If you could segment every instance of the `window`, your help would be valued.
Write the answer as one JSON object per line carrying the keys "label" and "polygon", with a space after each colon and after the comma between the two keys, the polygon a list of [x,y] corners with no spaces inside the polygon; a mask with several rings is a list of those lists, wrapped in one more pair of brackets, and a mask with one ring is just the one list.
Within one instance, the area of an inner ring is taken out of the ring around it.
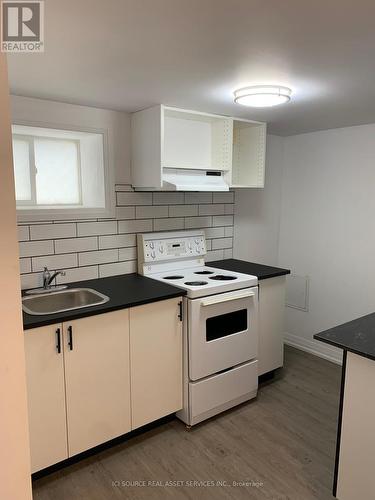
{"label": "window", "polygon": [[47,215],[51,218],[75,218],[83,215],[95,217],[111,215],[111,189],[109,172],[105,164],[105,133],[101,133],[66,130],[20,125],[12,125],[13,141],[13,153],[16,199],[18,213],[23,218],[33,218],[40,219]]}

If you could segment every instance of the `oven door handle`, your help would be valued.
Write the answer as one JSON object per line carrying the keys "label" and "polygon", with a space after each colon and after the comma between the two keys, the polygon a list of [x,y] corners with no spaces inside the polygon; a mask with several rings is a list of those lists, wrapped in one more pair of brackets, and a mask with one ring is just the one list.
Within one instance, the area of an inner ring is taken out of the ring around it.
{"label": "oven door handle", "polygon": [[204,306],[208,306],[218,304],[225,302],[230,301],[247,298],[256,296],[254,295],[256,294],[253,291],[249,292],[244,292],[240,294],[230,296],[222,297],[213,297],[211,298],[209,297],[201,300],[201,305]]}

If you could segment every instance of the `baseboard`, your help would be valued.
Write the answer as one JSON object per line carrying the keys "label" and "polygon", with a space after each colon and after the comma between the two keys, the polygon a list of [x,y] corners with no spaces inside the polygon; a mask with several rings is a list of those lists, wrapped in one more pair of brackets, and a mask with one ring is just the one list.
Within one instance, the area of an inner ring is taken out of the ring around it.
{"label": "baseboard", "polygon": [[284,333],[284,342],[285,344],[310,353],[340,365],[342,364],[342,351],[331,346],[317,341],[305,339],[305,338],[288,333]]}

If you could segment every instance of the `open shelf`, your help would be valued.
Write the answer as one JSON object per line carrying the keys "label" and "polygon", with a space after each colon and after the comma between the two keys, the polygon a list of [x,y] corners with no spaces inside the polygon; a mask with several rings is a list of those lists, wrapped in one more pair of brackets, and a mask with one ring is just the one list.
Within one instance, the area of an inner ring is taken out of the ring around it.
{"label": "open shelf", "polygon": [[266,133],[266,124],[244,120],[237,119],[233,119],[233,141],[232,164],[232,176],[231,187],[264,187],[265,159]]}

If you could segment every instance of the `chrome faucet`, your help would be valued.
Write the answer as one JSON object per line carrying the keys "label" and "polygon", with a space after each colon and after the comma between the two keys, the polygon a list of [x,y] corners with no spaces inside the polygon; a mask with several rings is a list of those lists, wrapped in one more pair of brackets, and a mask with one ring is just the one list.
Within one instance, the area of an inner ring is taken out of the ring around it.
{"label": "chrome faucet", "polygon": [[53,280],[55,280],[58,275],[65,276],[65,271],[58,271],[54,272],[51,276],[51,274],[47,267],[44,267],[43,276],[43,286],[44,290],[48,290],[51,289]]}

